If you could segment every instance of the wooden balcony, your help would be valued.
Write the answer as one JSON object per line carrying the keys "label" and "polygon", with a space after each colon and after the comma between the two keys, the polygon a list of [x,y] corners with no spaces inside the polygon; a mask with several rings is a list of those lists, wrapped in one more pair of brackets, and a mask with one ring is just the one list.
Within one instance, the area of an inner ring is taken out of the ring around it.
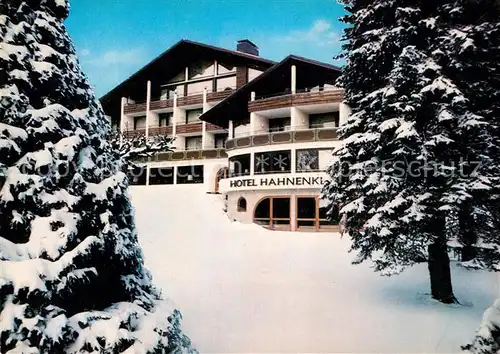
{"label": "wooden balcony", "polygon": [[309,92],[304,92],[293,94],[289,94],[270,97],[255,100],[248,103],[248,111],[251,112],[261,111],[280,108],[304,105],[309,105],[340,102],[344,99],[344,91],[340,89],[336,90],[319,91]]}
{"label": "wooden balcony", "polygon": [[[198,105],[203,104],[203,93],[196,93],[186,96],[177,98],[177,106],[179,107],[191,105]],[[150,110],[158,110],[162,109],[171,108],[174,106],[174,102],[173,97],[169,99],[165,99],[153,100],[150,103]],[[142,102],[138,103],[134,103],[126,104],[124,108],[124,113],[126,114],[146,112],[147,108],[146,106],[146,102]],[[207,102],[220,101],[224,99],[235,91],[231,89],[232,90],[227,90],[207,93]]]}
{"label": "wooden balcony", "polygon": [[142,112],[146,112],[147,107],[146,106],[146,102],[141,102],[143,103],[134,103],[126,104],[124,107],[124,112],[125,114]]}
{"label": "wooden balcony", "polygon": [[[197,123],[183,124],[176,124],[176,134],[199,133],[200,135],[202,134],[203,124],[202,122],[195,122]],[[164,135],[173,135],[173,125],[159,127],[157,126],[150,126],[148,130],[149,136]],[[145,129],[137,129],[135,130],[130,130],[124,132],[125,137],[130,138],[137,136],[145,135],[146,132]],[[216,125],[210,123],[206,123],[206,131],[226,131],[225,129]]]}
{"label": "wooden balcony", "polygon": [[198,160],[207,159],[213,159],[228,158],[224,148],[213,148],[215,149],[193,150],[177,151],[158,153],[153,156],[140,158],[136,161],[141,162],[150,162],[173,161]]}
{"label": "wooden balcony", "polygon": [[338,139],[337,128],[319,128],[314,129],[291,131],[286,131],[270,133],[265,133],[248,136],[244,136],[231,139],[226,142],[226,149],[231,150],[239,148],[243,148],[257,146],[272,145],[288,143],[310,142],[325,141],[332,141]]}
{"label": "wooden balcony", "polygon": [[145,135],[145,129],[137,129],[135,130],[131,130],[123,132],[124,137],[131,139],[132,138]]}
{"label": "wooden balcony", "polygon": [[164,135],[172,135],[173,131],[173,126],[164,126],[160,127],[149,127],[148,132],[149,136]]}
{"label": "wooden balcony", "polygon": [[173,99],[167,99],[163,100],[155,100],[150,102],[150,110],[157,110],[161,109],[172,108],[174,104],[173,101]]}
{"label": "wooden balcony", "polygon": [[227,90],[215,92],[207,93],[207,100],[208,102],[215,101],[219,101],[224,99],[234,92],[235,91],[231,89],[230,91],[229,89]]}
{"label": "wooden balcony", "polygon": [[176,127],[176,134],[196,133],[198,133],[202,134],[203,126],[203,124],[200,120],[200,122],[185,124],[177,124]]}

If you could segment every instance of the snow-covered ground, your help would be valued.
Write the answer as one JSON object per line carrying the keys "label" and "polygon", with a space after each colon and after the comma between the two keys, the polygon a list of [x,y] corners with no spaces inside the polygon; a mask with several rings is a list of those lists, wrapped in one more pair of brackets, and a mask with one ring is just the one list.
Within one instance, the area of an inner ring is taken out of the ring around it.
{"label": "snow-covered ground", "polygon": [[257,226],[231,223],[222,211],[221,196],[205,194],[203,186],[132,187],[132,194],[140,240],[144,249],[146,264],[152,270],[155,282],[176,303],[183,314],[183,327],[201,353],[284,353],[379,352],[406,353],[455,352],[470,339],[479,324],[484,311],[498,294],[499,283],[497,274],[480,271],[468,271],[454,266],[452,270],[455,292],[463,306],[450,306],[439,304],[429,299],[429,283],[425,264],[415,267],[396,277],[386,278],[374,273],[367,265],[351,265],[352,254],[347,253],[348,241],[333,233],[292,233],[268,231]]}

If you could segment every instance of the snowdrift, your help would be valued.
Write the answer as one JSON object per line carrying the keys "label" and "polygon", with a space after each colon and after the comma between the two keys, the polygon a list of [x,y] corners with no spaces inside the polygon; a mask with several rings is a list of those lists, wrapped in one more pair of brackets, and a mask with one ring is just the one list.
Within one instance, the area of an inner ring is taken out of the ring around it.
{"label": "snowdrift", "polygon": [[410,269],[401,275],[389,278],[374,273],[368,265],[351,266],[352,255],[348,254],[349,242],[334,233],[297,233],[268,231],[256,225],[245,225],[231,222],[223,212],[222,196],[205,194],[203,186],[164,186],[132,187],[132,198],[135,209],[138,229],[147,267],[152,270],[155,284],[160,284],[169,297],[175,300],[183,315],[183,327],[201,353],[296,352],[456,352],[471,339],[484,311],[498,294],[497,274],[481,271],[469,271],[453,265],[452,272],[456,295],[462,302],[462,306],[440,304],[431,300],[428,295],[429,281],[425,263]]}

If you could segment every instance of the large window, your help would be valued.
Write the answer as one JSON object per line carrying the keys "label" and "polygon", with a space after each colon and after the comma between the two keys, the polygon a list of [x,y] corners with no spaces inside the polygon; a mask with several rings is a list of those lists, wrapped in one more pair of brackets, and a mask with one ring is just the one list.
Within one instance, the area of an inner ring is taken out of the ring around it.
{"label": "large window", "polygon": [[164,88],[161,90],[161,94],[160,99],[163,100],[172,99],[174,98],[175,88],[176,87],[166,87],[168,88]]}
{"label": "large window", "polygon": [[338,211],[331,220],[327,220],[327,209],[320,205],[319,197],[311,196],[297,197],[297,230],[302,231],[315,231],[323,229],[327,229],[338,224]]}
{"label": "large window", "polygon": [[291,154],[290,150],[284,150],[282,151],[274,151],[258,153],[255,153],[255,161],[254,165],[255,169],[255,174],[276,173],[285,173],[291,171]]}
{"label": "large window", "polygon": [[186,113],[186,124],[200,122],[200,121],[199,117],[202,115],[203,111],[203,109],[196,109],[192,110],[187,110]]}
{"label": "large window", "polygon": [[195,136],[193,137],[185,137],[185,150],[201,150],[202,148],[202,137],[200,136]]}
{"label": "large window", "polygon": [[203,183],[204,179],[204,172],[203,165],[198,165],[196,166],[181,166],[177,167],[177,184],[188,184]]}
{"label": "large window", "polygon": [[269,120],[269,132],[275,132],[286,131],[290,130],[291,122],[291,118],[289,117],[287,118],[274,118]]}
{"label": "large window", "polygon": [[228,134],[226,133],[222,134],[215,134],[214,141],[215,148],[225,148],[226,140],[227,142]]}
{"label": "large window", "polygon": [[146,185],[146,176],[147,172],[146,171],[146,167],[140,166],[127,170],[127,174],[129,182],[130,185]]}
{"label": "large window", "polygon": [[298,172],[319,171],[319,155],[317,149],[309,149],[305,150],[296,150],[296,171]]}
{"label": "large window", "polygon": [[233,157],[229,159],[230,177],[241,176],[249,175],[250,173],[250,154],[243,154],[245,155],[240,155]]}
{"label": "large window", "polygon": [[149,179],[149,184],[152,185],[158,185],[173,184],[174,182],[174,170],[171,166],[167,168],[150,168]]}
{"label": "large window", "polygon": [[159,113],[159,125],[160,127],[164,126],[168,126],[172,125],[172,123],[173,113]]}
{"label": "large window", "polygon": [[290,213],[290,197],[268,197],[261,200],[256,206],[254,214],[254,222],[261,225],[274,229],[289,229],[291,224]]}
{"label": "large window", "polygon": [[309,127],[312,128],[331,128],[338,127],[339,125],[339,112],[329,112],[331,113],[311,114],[309,117]]}
{"label": "large window", "polygon": [[140,129],[144,129],[146,125],[146,116],[140,116],[138,117],[134,117],[134,130]]}

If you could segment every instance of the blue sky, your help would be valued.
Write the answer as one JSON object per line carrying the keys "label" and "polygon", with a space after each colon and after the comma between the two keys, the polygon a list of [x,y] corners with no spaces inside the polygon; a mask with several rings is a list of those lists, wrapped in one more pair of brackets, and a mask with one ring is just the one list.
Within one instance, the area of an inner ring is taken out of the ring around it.
{"label": "blue sky", "polygon": [[181,39],[190,39],[234,50],[237,40],[247,38],[251,40],[259,46],[261,56],[277,61],[289,54],[295,54],[334,64],[332,57],[339,53],[343,24],[337,19],[343,15],[343,8],[334,0],[72,0],[70,14],[65,24],[74,42],[82,66],[98,96],[101,96]]}

